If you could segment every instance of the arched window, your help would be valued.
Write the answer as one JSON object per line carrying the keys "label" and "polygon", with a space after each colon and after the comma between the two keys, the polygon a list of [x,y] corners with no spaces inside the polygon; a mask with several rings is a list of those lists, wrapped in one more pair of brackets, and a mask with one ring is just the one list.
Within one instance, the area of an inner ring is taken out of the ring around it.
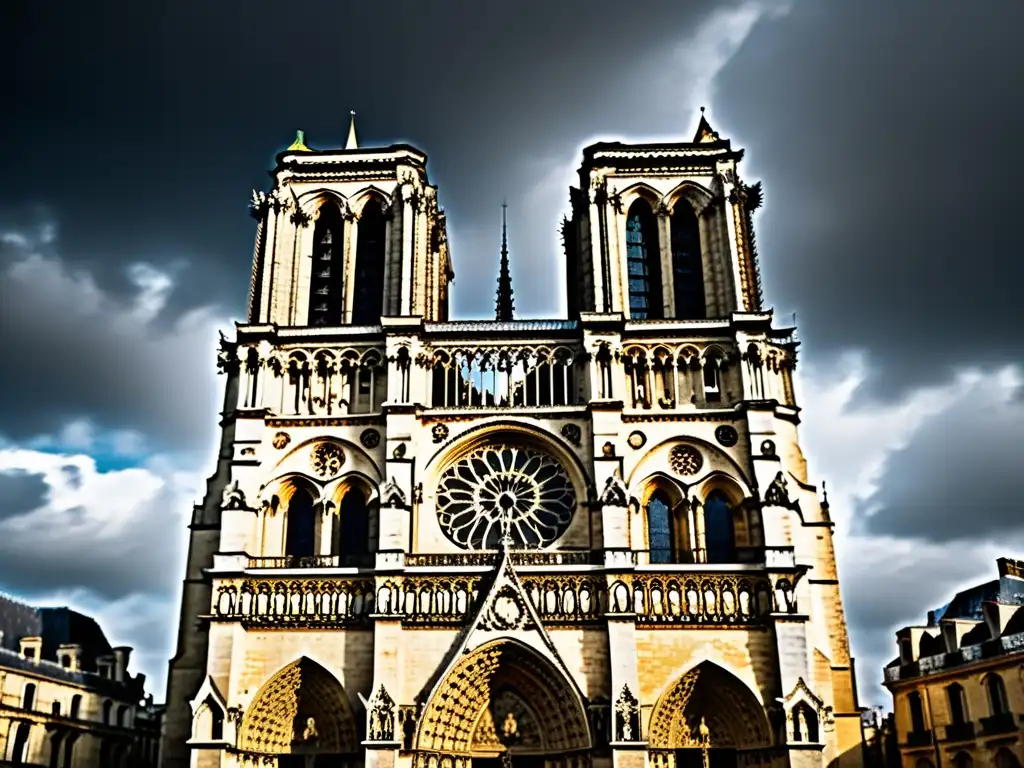
{"label": "arched window", "polygon": [[673,559],[673,542],[671,520],[671,509],[667,499],[659,489],[653,493],[648,501],[646,510],[649,557],[650,563],[671,563]]}
{"label": "arched window", "polygon": [[994,716],[1006,713],[1008,709],[1007,697],[1004,683],[1000,675],[993,672],[985,681],[989,704],[990,714]]}
{"label": "arched window", "polygon": [[69,733],[64,739],[62,744],[63,750],[62,768],[72,768],[74,761],[74,745],[77,739],[77,734],[73,733]]}
{"label": "arched window", "polygon": [[995,764],[996,768],[1021,768],[1018,758],[1006,747],[1001,747],[995,756]]}
{"label": "arched window", "polygon": [[126,705],[121,705],[117,711],[117,725],[120,727],[125,727],[129,725],[128,719],[129,711],[129,707]]}
{"label": "arched window", "polygon": [[23,693],[22,708],[26,710],[31,710],[34,708],[36,691],[37,690],[36,685],[32,683],[25,684],[25,687]]}
{"label": "arched window", "polygon": [[948,701],[951,723],[955,725],[963,724],[967,721],[966,714],[966,702],[963,688],[958,684],[951,684],[946,689]]}
{"label": "arched window", "polygon": [[630,317],[636,319],[659,318],[663,315],[661,288],[660,257],[656,223],[652,210],[645,200],[639,199],[632,204],[627,215],[626,230],[626,246]]}
{"label": "arched window", "polygon": [[369,511],[365,496],[360,488],[351,488],[346,492],[341,501],[339,509],[340,516],[339,523],[339,543],[338,550],[343,564],[369,552]]}
{"label": "arched window", "polygon": [[80,718],[80,713],[82,698],[81,694],[75,694],[72,698],[70,710],[70,718]]}
{"label": "arched window", "polygon": [[815,711],[805,702],[800,702],[793,708],[792,715],[795,741],[818,742],[818,721]]}
{"label": "arched window", "polygon": [[709,494],[703,505],[705,540],[707,563],[721,563],[732,562],[735,558],[735,541],[732,510],[723,491],[716,490]]}
{"label": "arched window", "polygon": [[386,222],[380,203],[376,198],[371,198],[365,204],[359,219],[354,280],[354,302],[352,316],[353,324],[361,325],[379,323],[383,308],[383,292]]}
{"label": "arched window", "polygon": [[314,500],[312,494],[304,488],[298,488],[294,492],[288,502],[287,513],[285,555],[299,557],[307,557],[315,554],[315,527]]}
{"label": "arched window", "polygon": [[29,723],[21,722],[17,726],[14,736],[11,751],[11,760],[14,765],[20,765],[26,763],[28,756],[28,746],[30,730],[31,727]]}
{"label": "arched window", "polygon": [[337,206],[328,200],[319,207],[315,224],[310,283],[308,326],[335,326],[341,324],[344,291],[343,236],[343,219]]}
{"label": "arched window", "polygon": [[681,319],[701,319],[706,316],[704,279],[698,220],[692,207],[685,200],[681,200],[675,205],[671,218],[671,241],[675,312],[675,317]]}
{"label": "arched window", "polygon": [[965,752],[960,752],[953,758],[952,763],[955,768],[973,768],[973,760],[969,754]]}
{"label": "arched window", "polygon": [[113,703],[109,700],[104,700],[102,707],[102,721],[104,725],[112,725],[112,711]]}
{"label": "arched window", "polygon": [[926,730],[922,702],[920,694],[916,692],[911,692],[908,697],[908,703],[910,711],[911,729],[912,733],[922,733]]}

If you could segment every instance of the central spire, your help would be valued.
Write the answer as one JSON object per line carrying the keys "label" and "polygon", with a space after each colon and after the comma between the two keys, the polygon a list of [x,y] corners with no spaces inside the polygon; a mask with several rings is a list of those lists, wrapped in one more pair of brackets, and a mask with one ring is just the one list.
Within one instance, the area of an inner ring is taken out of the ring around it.
{"label": "central spire", "polygon": [[356,135],[355,120],[355,111],[350,111],[350,124],[348,136],[345,149],[350,150],[358,149],[358,144]]}
{"label": "central spire", "polygon": [[507,241],[507,223],[506,218],[507,202],[502,203],[502,234],[501,257],[498,282],[496,305],[496,321],[512,321],[514,309],[513,291],[510,274]]}

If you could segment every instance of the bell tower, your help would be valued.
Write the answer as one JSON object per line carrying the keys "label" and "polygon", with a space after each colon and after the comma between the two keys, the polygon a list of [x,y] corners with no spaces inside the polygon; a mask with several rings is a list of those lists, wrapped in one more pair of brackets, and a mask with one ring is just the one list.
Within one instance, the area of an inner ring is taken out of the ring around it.
{"label": "bell tower", "polygon": [[284,326],[362,326],[379,324],[381,316],[418,316],[430,321],[447,319],[449,282],[454,278],[448,251],[444,212],[437,205],[437,188],[428,182],[425,154],[407,144],[380,148],[359,148],[352,118],[346,149],[313,150],[300,130],[291,146],[278,155],[270,193],[253,192],[250,211],[258,223],[250,292],[248,322]]}
{"label": "bell tower", "polygon": [[735,312],[755,312],[761,309],[761,291],[750,217],[761,201],[760,185],[745,185],[736,172],[744,151],[732,149],[729,140],[720,138],[703,115],[691,142],[651,145],[599,143],[586,148],[579,172],[579,186],[570,189],[572,216],[562,223],[567,266],[568,307],[572,318],[583,312],[622,313],[627,319],[723,319]]}

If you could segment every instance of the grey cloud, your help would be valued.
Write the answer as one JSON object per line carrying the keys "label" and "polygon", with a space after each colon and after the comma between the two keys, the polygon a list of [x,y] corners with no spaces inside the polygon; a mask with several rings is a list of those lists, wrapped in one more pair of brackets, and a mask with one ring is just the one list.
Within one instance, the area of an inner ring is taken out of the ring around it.
{"label": "grey cloud", "polygon": [[757,222],[767,293],[779,306],[797,310],[809,353],[851,348],[867,350],[876,369],[865,395],[889,398],[919,384],[939,382],[964,364],[987,365],[1024,359],[1020,330],[1024,325],[1024,305],[1016,294],[1024,276],[1024,262],[1018,258],[1016,185],[1023,166],[1017,144],[1024,129],[1024,69],[1016,63],[1024,4],[1000,4],[856,2],[830,3],[797,0],[791,14],[763,21],[717,79],[716,118],[748,151],[747,174],[764,180],[766,205]]}
{"label": "grey cloud", "polygon": [[999,386],[991,380],[977,385],[951,408],[926,422],[907,445],[890,457],[876,492],[865,504],[880,508],[870,516],[861,519],[866,532],[941,543],[974,540],[994,540],[1007,535],[1020,535],[1023,529],[1024,475],[1021,470],[1024,453],[1024,404],[1012,397],[1014,391]]}
{"label": "grey cloud", "polygon": [[42,475],[19,471],[0,472],[0,521],[20,516],[37,508],[46,501],[48,494],[48,486]]}

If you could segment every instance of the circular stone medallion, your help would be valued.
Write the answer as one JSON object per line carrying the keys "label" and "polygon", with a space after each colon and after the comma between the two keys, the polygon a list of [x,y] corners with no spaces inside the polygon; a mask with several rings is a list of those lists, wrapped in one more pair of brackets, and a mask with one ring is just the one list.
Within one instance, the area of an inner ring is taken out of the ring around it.
{"label": "circular stone medallion", "polygon": [[311,465],[314,472],[321,477],[331,477],[339,473],[346,457],[340,446],[331,442],[324,442],[317,445],[313,450],[311,458]]}
{"label": "circular stone medallion", "polygon": [[736,429],[730,425],[720,425],[715,431],[715,436],[718,442],[725,447],[734,447],[738,441],[738,434]]}
{"label": "circular stone medallion", "polygon": [[703,466],[704,461],[701,452],[691,445],[677,445],[671,449],[669,456],[669,464],[672,471],[678,475],[683,476],[691,476],[697,474]]}
{"label": "circular stone medallion", "polygon": [[646,437],[643,432],[637,431],[633,431],[627,439],[627,443],[634,449],[640,449],[646,442]]}

